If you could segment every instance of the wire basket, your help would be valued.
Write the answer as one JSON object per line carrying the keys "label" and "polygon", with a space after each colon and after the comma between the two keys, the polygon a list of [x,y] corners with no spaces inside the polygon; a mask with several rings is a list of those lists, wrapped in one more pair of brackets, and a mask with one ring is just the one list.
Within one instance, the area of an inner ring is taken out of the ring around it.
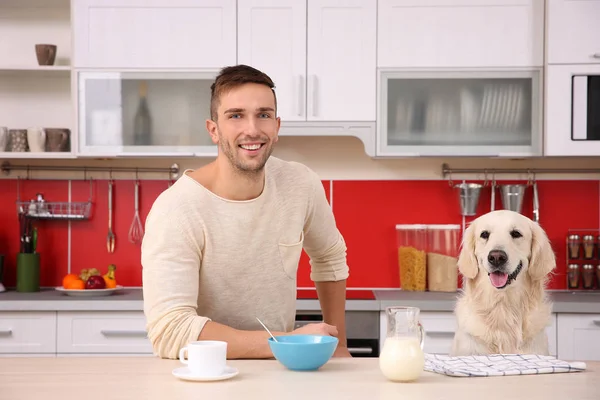
{"label": "wire basket", "polygon": [[29,202],[25,201],[17,201],[17,211],[26,215],[26,217],[34,219],[70,220],[86,220],[90,218],[91,214],[92,203],[90,201],[86,202],[46,202],[40,203],[33,201]]}

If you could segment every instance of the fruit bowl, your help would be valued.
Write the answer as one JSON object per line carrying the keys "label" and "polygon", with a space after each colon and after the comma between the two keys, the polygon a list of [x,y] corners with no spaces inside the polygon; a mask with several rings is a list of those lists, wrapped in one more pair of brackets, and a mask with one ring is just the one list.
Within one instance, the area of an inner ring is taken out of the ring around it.
{"label": "fruit bowl", "polygon": [[101,296],[108,296],[113,294],[117,291],[123,289],[123,286],[118,285],[114,288],[96,289],[66,289],[61,286],[54,289],[58,291],[70,296],[86,297]]}

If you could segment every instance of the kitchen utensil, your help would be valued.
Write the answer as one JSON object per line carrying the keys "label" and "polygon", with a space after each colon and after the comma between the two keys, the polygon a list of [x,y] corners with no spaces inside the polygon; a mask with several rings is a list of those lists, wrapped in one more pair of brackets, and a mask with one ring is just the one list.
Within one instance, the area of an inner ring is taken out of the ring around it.
{"label": "kitchen utensil", "polygon": [[38,230],[36,226],[35,228],[33,228],[32,247],[32,253],[36,253],[38,236]]}
{"label": "kitchen utensil", "polygon": [[539,201],[537,184],[535,180],[533,182],[533,219],[534,221],[539,223],[539,216],[540,218],[539,211]]}
{"label": "kitchen utensil", "polygon": [[525,191],[528,185],[522,184],[508,184],[506,185],[500,185],[500,190],[502,198],[502,202],[504,209],[505,209],[521,213]]}
{"label": "kitchen utensil", "polygon": [[258,321],[264,328],[269,334],[273,339],[276,343],[277,341],[277,340],[270,331],[261,320],[257,317],[256,318]]}
{"label": "kitchen utensil", "polygon": [[5,258],[3,254],[0,254],[0,293],[6,291],[6,290],[2,282],[3,281],[4,265],[4,258]]}
{"label": "kitchen utensil", "polygon": [[496,187],[495,174],[492,179],[491,190],[491,211],[494,211],[495,209],[495,197]]}
{"label": "kitchen utensil", "polygon": [[135,244],[141,242],[144,234],[144,230],[139,214],[139,181],[136,179],[134,191],[135,189],[135,208],[133,220],[129,232],[129,241]]}
{"label": "kitchen utensil", "polygon": [[112,230],[112,190],[113,184],[112,180],[109,180],[108,187],[108,224],[107,245],[107,249],[109,253],[113,253],[115,245],[115,236]]}
{"label": "kitchen utensil", "polygon": [[463,183],[455,185],[454,188],[458,190],[460,202],[461,212],[461,216],[472,216],[476,215],[476,213],[482,186],[481,184],[473,183],[467,183],[463,182]]}
{"label": "kitchen utensil", "polygon": [[275,358],[288,369],[294,371],[313,371],[317,370],[331,359],[339,343],[339,339],[333,336],[313,335],[287,335],[278,337],[276,342],[273,337],[268,339],[269,346]]}

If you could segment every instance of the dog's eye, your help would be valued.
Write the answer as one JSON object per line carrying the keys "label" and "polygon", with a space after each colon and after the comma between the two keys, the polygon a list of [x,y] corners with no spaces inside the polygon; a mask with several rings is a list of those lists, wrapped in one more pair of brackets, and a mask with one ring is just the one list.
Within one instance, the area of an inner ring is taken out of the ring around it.
{"label": "dog's eye", "polygon": [[484,239],[488,239],[490,235],[489,231],[482,231],[480,235],[481,238]]}
{"label": "dog's eye", "polygon": [[512,230],[510,233],[511,237],[515,239],[518,238],[522,237],[522,235],[519,231],[515,230]]}

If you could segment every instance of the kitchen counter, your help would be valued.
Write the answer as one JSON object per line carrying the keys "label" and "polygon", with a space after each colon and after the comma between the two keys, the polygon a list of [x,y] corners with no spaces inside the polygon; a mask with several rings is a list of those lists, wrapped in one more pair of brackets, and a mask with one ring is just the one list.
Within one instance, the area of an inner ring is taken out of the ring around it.
{"label": "kitchen counter", "polygon": [[0,358],[0,399],[21,400],[38,398],[41,394],[45,400],[56,400],[173,399],[303,399],[390,399],[447,399],[480,400],[484,391],[486,400],[526,399],[530,400],[567,399],[597,399],[600,392],[600,362],[587,362],[587,370],[583,372],[502,377],[459,378],[424,372],[418,381],[410,383],[397,383],[386,380],[379,370],[377,358],[334,358],[318,371],[310,372],[289,371],[275,360],[231,360],[227,363],[240,371],[236,377],[219,382],[191,382],[179,380],[171,374],[172,369],[183,366],[176,360],[165,360],[152,357],[126,358],[85,357],[58,358]]}
{"label": "kitchen counter", "polygon": [[[142,289],[138,288],[126,288],[110,296],[102,297],[71,297],[50,288],[36,293],[19,293],[13,290],[0,293],[0,311],[143,311]],[[373,290],[375,300],[346,300],[346,307],[347,311],[379,311],[394,305],[409,305],[418,307],[423,311],[453,311],[458,293],[430,292],[411,292],[399,290],[382,290]],[[553,311],[564,313],[600,313],[600,292],[549,291],[550,298],[553,302]],[[318,300],[312,299],[297,299],[297,310],[304,311],[319,311],[320,307]]]}

